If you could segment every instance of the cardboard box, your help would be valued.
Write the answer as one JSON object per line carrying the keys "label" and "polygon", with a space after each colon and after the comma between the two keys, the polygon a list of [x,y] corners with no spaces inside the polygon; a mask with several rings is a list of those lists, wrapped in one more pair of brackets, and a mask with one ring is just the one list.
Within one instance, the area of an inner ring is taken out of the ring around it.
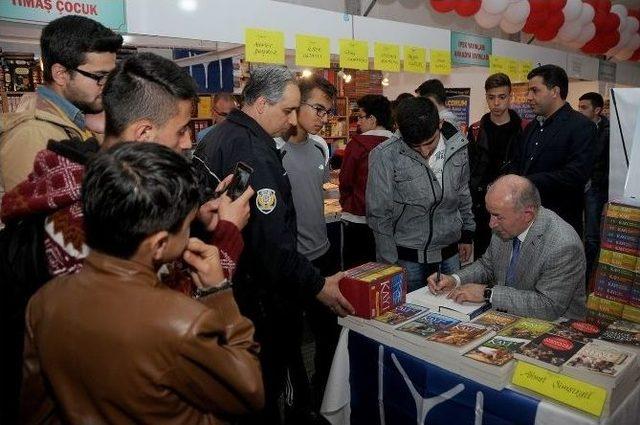
{"label": "cardboard box", "polygon": [[407,290],[407,280],[405,271],[400,266],[370,262],[344,272],[345,276],[339,283],[341,292],[354,307],[356,316],[368,319],[378,316],[405,302]]}

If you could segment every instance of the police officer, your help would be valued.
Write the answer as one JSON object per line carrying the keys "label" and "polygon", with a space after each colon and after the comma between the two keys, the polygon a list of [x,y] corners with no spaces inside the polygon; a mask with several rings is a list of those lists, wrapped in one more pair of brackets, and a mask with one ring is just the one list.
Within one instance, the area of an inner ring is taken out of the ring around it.
{"label": "police officer", "polygon": [[251,217],[243,232],[246,246],[240,258],[234,280],[234,294],[243,314],[252,319],[256,328],[256,339],[261,345],[261,360],[265,384],[266,406],[262,416],[255,422],[280,423],[278,399],[284,388],[287,365],[299,350],[301,341],[301,304],[315,297],[338,315],[343,316],[353,312],[353,308],[341,294],[338,285],[341,273],[325,278],[296,248],[297,239],[296,218],[289,179],[282,165],[281,156],[273,138],[281,135],[296,125],[296,114],[300,104],[300,93],[293,74],[285,68],[272,66],[253,69],[243,92],[244,104],[241,110],[232,111],[224,122],[217,126],[200,143],[195,154],[216,176],[227,176],[239,160],[254,168],[250,183],[257,193],[251,203]]}

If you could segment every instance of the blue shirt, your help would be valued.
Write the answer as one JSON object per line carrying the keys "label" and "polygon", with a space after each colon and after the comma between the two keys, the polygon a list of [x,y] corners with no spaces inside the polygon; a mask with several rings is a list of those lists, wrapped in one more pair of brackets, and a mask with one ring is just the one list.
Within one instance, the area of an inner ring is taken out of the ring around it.
{"label": "blue shirt", "polygon": [[61,96],[53,90],[45,86],[41,86],[36,89],[38,94],[47,100],[53,103],[65,113],[68,117],[79,129],[84,130],[85,128],[85,118],[84,113],[68,100]]}

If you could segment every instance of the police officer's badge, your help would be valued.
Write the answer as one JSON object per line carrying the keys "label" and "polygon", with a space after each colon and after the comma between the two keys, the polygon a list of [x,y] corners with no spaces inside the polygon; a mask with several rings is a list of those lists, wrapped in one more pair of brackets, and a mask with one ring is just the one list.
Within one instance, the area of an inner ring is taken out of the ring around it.
{"label": "police officer's badge", "polygon": [[264,188],[257,191],[256,202],[256,206],[260,212],[264,214],[268,214],[272,212],[275,208],[277,203],[276,195],[274,190],[269,188]]}

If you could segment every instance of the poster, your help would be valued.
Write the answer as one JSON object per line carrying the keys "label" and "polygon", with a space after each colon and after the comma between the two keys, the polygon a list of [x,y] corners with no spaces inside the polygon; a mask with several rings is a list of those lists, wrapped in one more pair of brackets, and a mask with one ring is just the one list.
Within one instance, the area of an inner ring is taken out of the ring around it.
{"label": "poster", "polygon": [[470,115],[470,96],[471,88],[446,88],[446,94],[447,98],[445,102],[446,107],[451,110],[461,124],[460,128],[462,133],[466,136],[469,125]]}
{"label": "poster", "polygon": [[529,121],[534,119],[535,115],[532,109],[527,100],[528,87],[528,83],[517,83],[512,85],[512,93],[513,95],[511,103],[511,109],[515,110],[521,118],[521,119]]}
{"label": "poster", "polygon": [[452,61],[454,65],[473,65],[487,67],[489,66],[489,57],[492,53],[492,38],[455,32],[451,32],[451,43]]}

